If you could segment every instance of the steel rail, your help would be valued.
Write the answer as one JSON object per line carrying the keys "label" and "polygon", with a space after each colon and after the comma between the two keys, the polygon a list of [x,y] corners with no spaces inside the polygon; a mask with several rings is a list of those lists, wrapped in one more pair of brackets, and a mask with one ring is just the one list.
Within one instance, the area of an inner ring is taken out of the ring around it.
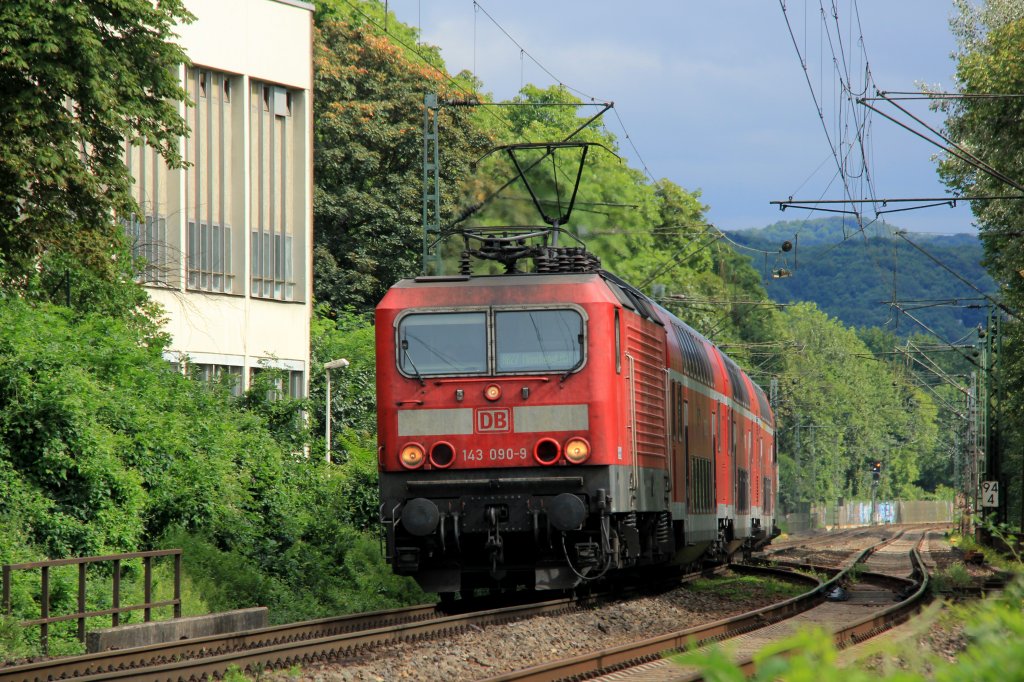
{"label": "steel rail", "polygon": [[244,649],[367,629],[384,625],[420,621],[438,616],[437,605],[424,604],[408,607],[330,618],[318,619],[224,635],[213,635],[122,650],[115,650],[77,656],[49,659],[32,663],[0,668],[0,682],[13,682],[23,680],[51,680],[77,677],[85,672],[91,673],[128,668],[136,669],[156,661],[184,659],[224,652],[227,648]]}
{"label": "steel rail", "polygon": [[[684,650],[690,646],[706,644],[739,636],[774,624],[811,610],[824,602],[825,598],[856,565],[864,561],[875,552],[899,540],[906,531],[902,531],[893,537],[881,541],[861,551],[849,565],[841,569],[803,565],[798,568],[823,570],[834,574],[824,583],[811,576],[770,566],[745,565],[741,570],[796,576],[815,582],[817,586],[808,592],[777,604],[708,624],[566,659],[547,663],[488,678],[484,682],[548,682],[552,680],[583,679],[635,667],[661,659],[667,654]],[[908,585],[911,581],[881,574],[878,578],[891,584]],[[870,573],[860,573],[865,577],[875,577]]]}
{"label": "steel rail", "polygon": [[839,579],[839,574],[824,583],[811,576],[786,569],[744,565],[740,570],[783,576],[814,583],[815,587],[808,592],[776,604],[718,621],[612,648],[580,655],[572,658],[547,663],[489,678],[484,682],[547,682],[564,679],[585,679],[596,674],[613,672],[659,659],[667,652],[681,650],[693,644],[709,643],[740,635],[786,619],[803,612],[824,601],[825,595]]}
{"label": "steel rail", "polygon": [[[556,615],[615,595],[609,591],[595,593],[584,598],[570,597],[453,615],[441,614],[437,605],[426,605],[283,625],[244,632],[198,638],[143,647],[50,660],[0,669],[0,682],[41,682],[58,679],[73,679],[83,682],[98,680],[185,680],[220,677],[231,667],[252,670],[287,667],[337,659],[383,644],[418,640],[461,633],[475,626],[500,624],[539,615]],[[729,568],[724,566],[679,576],[673,580],[681,582],[723,572]]]}
{"label": "steel rail", "polygon": [[[336,660],[382,644],[414,641],[434,636],[459,634],[474,626],[498,624],[542,614],[557,614],[572,607],[572,599],[565,598],[540,603],[492,610],[463,615],[441,617],[428,620],[286,642],[261,642],[254,648],[245,648],[184,660],[163,659],[155,665],[147,661],[140,666],[125,666],[118,669],[82,671],[74,678],[80,682],[108,680],[174,681],[221,677],[229,668],[254,671],[269,667],[277,668]],[[215,639],[230,646],[233,637],[229,635]],[[47,677],[30,677],[21,679],[44,682]]]}
{"label": "steel rail", "polygon": [[[869,615],[849,625],[840,628],[832,632],[833,643],[840,649],[860,643],[905,622],[928,601],[929,574],[919,551],[927,534],[923,533],[916,546],[910,550],[910,558],[916,580],[904,579],[901,582],[917,583],[917,589],[905,599],[893,605]],[[755,664],[751,658],[738,664],[742,671],[749,676],[755,671]],[[861,573],[862,577],[882,578],[896,581],[902,580],[885,574],[871,573]],[[801,653],[799,646],[777,653],[781,656],[788,657]],[[679,682],[696,682],[704,678],[699,674],[694,676],[680,678]]]}

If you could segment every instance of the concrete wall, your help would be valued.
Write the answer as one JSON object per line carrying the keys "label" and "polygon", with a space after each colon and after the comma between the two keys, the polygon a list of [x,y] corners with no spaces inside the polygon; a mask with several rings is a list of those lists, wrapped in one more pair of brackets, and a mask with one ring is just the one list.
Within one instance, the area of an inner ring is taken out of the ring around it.
{"label": "concrete wall", "polygon": [[[872,524],[872,503],[868,501],[852,501],[839,505],[810,505],[807,512],[786,514],[784,519],[789,532],[836,526],[843,527],[866,526]],[[954,516],[953,503],[948,501],[875,501],[874,506],[874,523],[898,523],[905,524],[928,523],[952,523]]]}
{"label": "concrete wall", "polygon": [[[222,365],[240,369],[242,388],[248,387],[251,368],[259,367],[263,358],[278,358],[271,365],[303,373],[302,386],[309,386],[309,322],[312,312],[312,5],[300,0],[185,0],[196,21],[178,28],[179,41],[194,65],[180,71],[181,80],[198,92],[194,67],[213,74],[214,84],[230,80],[230,110],[224,115],[217,104],[209,116],[182,103],[179,110],[195,131],[209,120],[212,133],[200,131],[198,148],[191,139],[181,140],[187,153],[201,157],[192,169],[156,174],[161,183],[158,197],[139,200],[148,216],[151,211],[166,221],[166,249],[165,277],[148,283],[150,296],[168,311],[165,328],[172,338],[167,360]],[[284,131],[285,118],[275,119],[274,107],[267,115],[251,92],[262,92],[265,85],[273,92],[288,93],[287,143],[279,146],[287,154],[288,172],[270,171],[270,189],[281,193],[275,205],[289,208],[275,220],[258,226],[253,197],[265,195],[267,184],[255,159],[264,157],[254,140],[265,132],[255,116],[268,117]],[[213,292],[189,281],[189,221],[218,227],[230,226],[231,284]],[[288,301],[255,296],[251,246],[253,229],[287,230],[293,256]],[[211,90],[199,103],[208,107],[217,90]],[[132,170],[139,180],[141,161]]]}
{"label": "concrete wall", "polygon": [[268,627],[268,609],[264,607],[252,608],[200,616],[142,623],[90,631],[87,635],[86,646],[88,653],[112,650],[118,650],[215,635],[259,629]]}
{"label": "concrete wall", "polygon": [[180,42],[196,64],[310,91],[312,84],[312,5],[304,2],[283,2],[276,0],[185,0],[186,7],[198,18],[194,23],[179,27]]}

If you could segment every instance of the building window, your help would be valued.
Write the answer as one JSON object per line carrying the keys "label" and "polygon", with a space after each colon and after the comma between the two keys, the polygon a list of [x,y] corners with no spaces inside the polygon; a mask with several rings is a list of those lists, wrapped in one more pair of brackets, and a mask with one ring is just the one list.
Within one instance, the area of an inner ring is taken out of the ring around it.
{"label": "building window", "polygon": [[126,143],[124,160],[127,169],[134,179],[133,195],[136,201],[139,213],[131,216],[122,216],[121,222],[129,240],[133,256],[139,263],[136,281],[146,284],[169,284],[177,281],[179,252],[176,235],[168,235],[166,217],[168,209],[168,169],[159,153],[144,143],[140,144]]}
{"label": "building window", "polygon": [[222,293],[235,293],[234,265],[242,256],[234,251],[240,246],[232,242],[231,224],[241,224],[241,187],[234,186],[244,177],[241,171],[241,136],[234,129],[235,112],[231,104],[231,75],[201,68],[191,68],[187,73],[187,85],[194,104],[186,116],[193,132],[185,147],[186,160],[190,162],[186,182],[187,248],[187,285],[189,289]]}
{"label": "building window", "polygon": [[295,283],[293,268],[293,239],[291,235],[261,230],[254,230],[251,235],[252,295],[256,297],[284,300],[293,300]]}
{"label": "building window", "polygon": [[188,288],[212,291],[225,291],[229,289],[232,269],[231,258],[231,226],[209,225],[202,223],[197,227],[195,222],[190,221],[188,225]]}
{"label": "building window", "polygon": [[146,215],[143,221],[135,217],[123,222],[127,234],[131,242],[132,256],[141,262],[142,269],[137,278],[141,283],[168,284],[168,272],[173,265],[167,240],[166,218],[162,216]]}
{"label": "building window", "polygon": [[239,397],[242,393],[242,367],[229,365],[198,363],[189,363],[189,369],[193,377],[206,383],[224,385],[233,396]]}
{"label": "building window", "polygon": [[260,367],[255,367],[250,369],[250,388],[254,388],[261,381],[261,374],[269,372],[271,376],[267,389],[266,397],[268,401],[275,401],[286,397],[292,399],[300,399],[305,397],[305,381],[304,372],[300,370],[289,370]]}
{"label": "building window", "polygon": [[296,99],[291,92],[280,86],[253,81],[250,96],[250,161],[251,165],[250,252],[250,290],[253,297],[290,301],[299,300],[301,288],[297,283],[296,273],[305,261],[301,233],[295,229],[305,221],[304,202],[300,187],[304,155],[300,137],[291,114]]}

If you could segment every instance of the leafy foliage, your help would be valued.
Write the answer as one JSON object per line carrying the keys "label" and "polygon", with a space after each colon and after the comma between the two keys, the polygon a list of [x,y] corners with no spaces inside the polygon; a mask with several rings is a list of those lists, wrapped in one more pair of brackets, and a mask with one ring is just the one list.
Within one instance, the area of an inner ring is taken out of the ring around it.
{"label": "leafy foliage", "polygon": [[[304,427],[296,430],[303,402],[267,401],[267,386],[259,387],[240,400],[232,397],[226,387],[194,381],[174,371],[162,358],[161,339],[144,335],[131,321],[96,315],[76,317],[67,309],[0,299],[0,482],[0,563],[128,551],[157,546],[186,546],[186,569],[210,608],[232,608],[261,604],[271,606],[273,619],[299,618],[377,606],[391,606],[423,596],[405,580],[392,576],[380,557],[376,541],[364,535],[376,511],[374,450],[353,451],[348,466],[335,468],[307,458],[297,444],[308,439]],[[31,593],[18,599],[19,614],[31,613]]]}
{"label": "leafy foliage", "polygon": [[[906,682],[975,680],[979,682],[996,682],[1020,677],[1024,672],[1024,648],[1021,643],[1024,632],[1024,587],[1018,579],[1003,595],[954,607],[940,622],[945,628],[963,627],[971,644],[953,663],[929,653],[922,654],[914,640],[902,644],[881,642],[871,649],[899,662],[892,670],[865,669],[856,665],[840,665],[837,651],[827,633],[820,629],[805,629],[760,651],[754,658],[755,670],[749,678],[740,670],[728,653],[728,645],[711,647],[703,651],[692,651],[674,658],[679,665],[698,668],[705,679],[720,682],[749,679],[756,681],[785,680],[795,682],[867,682],[873,680],[888,682]],[[797,652],[793,655],[781,655],[792,650]]]}
{"label": "leafy foliage", "polygon": [[[958,40],[955,78],[960,91],[966,94],[1005,94],[1009,97],[966,98],[945,103],[946,131],[952,140],[985,161],[1011,181],[1012,185],[950,156],[942,160],[938,171],[948,186],[966,195],[1011,195],[1024,181],[1024,101],[1018,96],[1024,86],[1024,61],[1020,49],[1024,28],[1020,3],[1012,0],[988,0],[980,4],[957,2],[959,12],[952,24]],[[1019,314],[1024,308],[1024,203],[1006,199],[971,203],[984,249],[986,266],[999,287],[999,292],[1008,313],[1002,329],[1002,352],[994,367],[995,377],[1002,385],[1003,400],[1002,446],[1005,471],[1021,471],[1021,453],[1024,449],[1024,330]],[[1014,476],[1012,489],[1003,488],[1017,499],[1010,501],[1010,509],[1020,509],[1021,478]]]}
{"label": "leafy foliage", "polygon": [[781,401],[776,416],[785,426],[777,432],[781,460],[780,502],[791,507],[798,501],[824,501],[853,496],[871,497],[870,461],[883,461],[883,475],[877,493],[882,497],[912,499],[917,495],[915,484],[919,478],[920,462],[936,450],[936,411],[932,400],[899,376],[889,365],[875,360],[855,333],[806,302],[786,309],[782,321],[795,351],[787,357],[787,370],[780,380]]}
{"label": "leafy foliage", "polygon": [[[314,83],[317,108],[314,123],[315,222],[314,287],[315,297],[339,310],[352,306],[367,311],[396,280],[419,272],[422,243],[421,211],[423,102],[425,93],[437,93],[442,101],[462,95],[436,69],[411,61],[402,50],[364,24],[328,3],[317,8],[314,53]],[[455,209],[459,180],[467,173],[469,164],[489,143],[471,123],[471,113],[464,107],[442,107],[439,126],[443,140],[440,157],[441,215],[450,216]]]}
{"label": "leafy foliage", "polygon": [[[177,66],[186,61],[183,51],[171,41],[175,24],[192,18],[180,0],[85,0],[73,3],[26,0],[0,3],[0,84],[5,95],[0,110],[0,285],[48,298],[63,290],[65,271],[76,274],[75,284],[87,298],[89,280],[96,280],[123,292],[130,280],[123,231],[114,216],[129,216],[138,210],[130,191],[132,180],[124,162],[124,141],[145,141],[158,150],[172,168],[182,164],[177,140],[188,131],[174,104],[187,96],[177,81]],[[106,302],[91,300],[107,310]]]}

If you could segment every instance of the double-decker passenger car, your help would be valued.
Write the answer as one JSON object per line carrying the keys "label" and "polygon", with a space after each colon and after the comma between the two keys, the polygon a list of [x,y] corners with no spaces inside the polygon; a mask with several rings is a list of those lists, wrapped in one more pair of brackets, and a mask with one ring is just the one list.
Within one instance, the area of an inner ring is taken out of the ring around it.
{"label": "double-decker passenger car", "polygon": [[448,594],[484,586],[526,585],[538,589],[562,589],[624,569],[661,564],[692,565],[703,560],[724,558],[770,540],[774,521],[777,474],[772,413],[763,391],[711,343],[645,295],[607,272],[587,268],[574,272],[414,278],[397,283],[376,309],[377,379],[381,508],[388,559],[396,572],[413,576],[425,590]]}

